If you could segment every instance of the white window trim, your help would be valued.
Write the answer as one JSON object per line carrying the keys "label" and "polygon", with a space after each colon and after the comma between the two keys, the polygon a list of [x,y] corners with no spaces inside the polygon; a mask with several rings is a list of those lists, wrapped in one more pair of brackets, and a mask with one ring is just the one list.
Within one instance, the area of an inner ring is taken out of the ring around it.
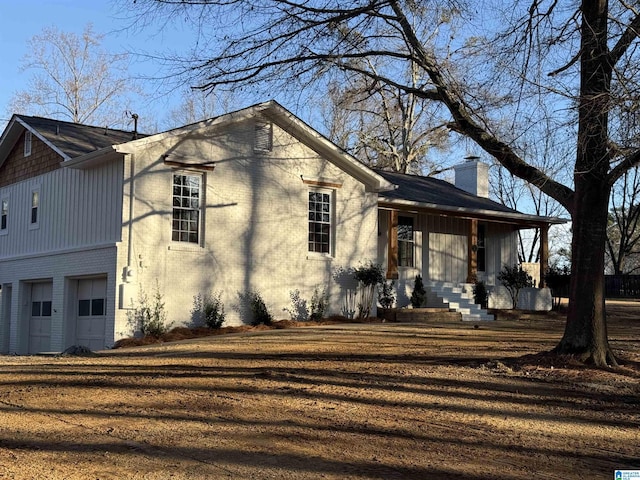
{"label": "white window trim", "polygon": [[[412,265],[400,265],[400,257],[398,260],[398,268],[409,269],[416,268],[417,263],[417,259],[416,257],[417,253],[416,248],[417,240],[416,242],[417,219],[416,215],[398,214],[398,225],[400,217],[408,218],[412,219],[412,237],[411,241],[412,247]],[[398,257],[399,257],[400,247],[400,243],[401,241],[398,233]]]}
{"label": "white window trim", "polygon": [[[29,202],[28,214],[29,228],[31,230],[39,229],[41,216],[42,216],[42,201],[41,188],[38,184],[38,186],[32,187],[30,191]],[[33,199],[36,192],[38,196],[37,215],[36,222],[32,222],[33,206]]]}
{"label": "white window trim", "polygon": [[[170,243],[169,250],[198,250],[204,246],[204,238],[205,234],[204,230],[205,220],[205,198],[206,174],[200,171],[190,170],[173,170],[171,173],[171,206],[170,229]],[[176,175],[191,176],[200,178],[199,188],[198,227],[198,241],[196,242],[173,240],[173,196],[174,176]]]}
{"label": "white window trim", "polygon": [[1,222],[0,225],[0,235],[7,235],[9,230],[9,223],[11,215],[10,214],[11,208],[11,204],[9,196],[3,196],[5,197],[0,197],[0,218],[1,220],[2,210],[2,204],[3,202],[7,202],[7,213],[6,226],[3,230],[1,227]]}
{"label": "white window trim", "polygon": [[[336,190],[328,188],[312,188],[307,189],[306,198],[306,229],[307,251],[307,259],[331,259],[335,257],[336,245],[336,196]],[[330,198],[330,215],[329,224],[330,228],[329,239],[329,252],[315,252],[309,251],[309,241],[308,237],[309,233],[309,210],[308,206],[309,196],[311,192],[329,194]]]}
{"label": "white window trim", "polygon": [[25,130],[24,139],[24,157],[27,157],[31,155],[32,151],[32,132],[28,130]]}

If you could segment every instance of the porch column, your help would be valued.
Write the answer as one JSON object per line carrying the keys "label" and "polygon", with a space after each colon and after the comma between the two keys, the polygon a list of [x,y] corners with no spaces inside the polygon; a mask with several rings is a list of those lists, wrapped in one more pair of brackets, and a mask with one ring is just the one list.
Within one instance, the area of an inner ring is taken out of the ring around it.
{"label": "porch column", "polygon": [[540,228],[540,257],[539,261],[540,275],[539,288],[542,288],[546,286],[545,277],[548,266],[549,248],[548,240],[549,224],[541,224],[539,228]]}
{"label": "porch column", "polygon": [[398,210],[391,210],[389,213],[388,236],[388,249],[387,253],[388,261],[386,277],[388,279],[398,279],[399,276],[398,271]]}
{"label": "porch column", "polygon": [[478,219],[471,219],[469,227],[470,227],[468,238],[468,266],[467,283],[475,283],[477,280],[477,269],[478,263],[477,258],[478,226]]}

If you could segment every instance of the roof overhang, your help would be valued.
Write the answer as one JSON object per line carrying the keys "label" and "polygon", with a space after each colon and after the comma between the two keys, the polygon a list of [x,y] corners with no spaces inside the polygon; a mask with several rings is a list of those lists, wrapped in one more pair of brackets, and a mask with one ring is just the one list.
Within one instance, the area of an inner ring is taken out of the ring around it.
{"label": "roof overhang", "polygon": [[109,146],[72,159],[61,162],[59,166],[66,168],[81,169],[81,170],[93,168],[122,157],[122,153],[117,150],[116,146]]}
{"label": "roof overhang", "polygon": [[393,190],[396,186],[362,163],[298,118],[275,101],[271,100],[231,113],[140,139],[130,141],[116,146],[116,150],[121,153],[134,153],[139,149],[155,142],[164,141],[205,130],[223,127],[227,125],[261,117],[271,121],[309,147],[364,184],[369,191],[378,192]]}
{"label": "roof overhang", "polygon": [[2,166],[22,134],[25,130],[30,132],[40,140],[50,147],[54,151],[61,156],[64,160],[68,160],[70,158],[44,137],[35,129],[34,129],[21,119],[19,115],[14,114],[0,137],[0,166]]}
{"label": "roof overhang", "polygon": [[427,213],[446,216],[471,219],[485,220],[500,223],[504,223],[516,225],[520,228],[534,228],[542,225],[563,224],[568,223],[568,220],[556,217],[547,217],[514,212],[504,212],[480,209],[473,209],[461,207],[454,207],[437,205],[406,200],[385,198],[382,193],[379,197],[378,204],[380,209],[405,211],[408,212]]}

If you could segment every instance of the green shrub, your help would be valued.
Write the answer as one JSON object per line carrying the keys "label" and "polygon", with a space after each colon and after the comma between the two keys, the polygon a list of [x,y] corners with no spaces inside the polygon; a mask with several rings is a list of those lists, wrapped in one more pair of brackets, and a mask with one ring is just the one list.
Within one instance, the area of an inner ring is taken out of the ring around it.
{"label": "green shrub", "polygon": [[262,324],[267,325],[271,325],[273,318],[260,294],[254,291],[243,293],[238,293],[240,301],[239,309],[242,314],[250,316],[252,325],[256,326]]}
{"label": "green shrub", "polygon": [[358,302],[357,306],[358,318],[365,318],[369,317],[377,285],[385,282],[384,272],[381,265],[370,262],[353,270],[353,275],[358,284]]}
{"label": "green shrub", "polygon": [[488,292],[485,283],[482,281],[476,281],[473,287],[474,303],[479,304],[485,310],[488,306]]}
{"label": "green shrub", "polygon": [[207,294],[203,295],[199,294],[194,297],[194,305],[191,312],[193,325],[198,326],[205,325],[209,328],[217,329],[223,325],[225,318],[224,304],[221,300],[221,292],[213,294]]}
{"label": "green shrub", "polygon": [[310,320],[318,320],[323,319],[328,308],[328,295],[324,287],[321,292],[316,285],[311,301],[310,312]]}
{"label": "green shrub", "polygon": [[157,282],[152,301],[140,285],[137,302],[127,313],[127,319],[129,324],[136,331],[140,331],[143,336],[159,337],[167,332],[171,325],[166,323],[166,314],[164,301]]}
{"label": "green shrub", "polygon": [[508,290],[512,300],[512,308],[517,309],[517,304],[519,292],[522,288],[531,287],[534,285],[532,277],[518,265],[513,265],[513,267],[506,266],[498,273],[497,278],[502,284]]}
{"label": "green shrub", "polygon": [[284,307],[283,311],[287,312],[290,316],[291,320],[302,321],[308,320],[309,316],[309,310],[306,299],[302,298],[298,289],[289,292],[291,300],[291,308]]}
{"label": "green shrub", "polygon": [[424,306],[426,302],[426,293],[421,275],[416,275],[414,284],[414,288],[410,300],[411,304],[413,308],[419,308]]}
{"label": "green shrub", "polygon": [[395,282],[392,280],[391,282],[383,281],[381,284],[381,288],[378,292],[378,298],[380,305],[384,308],[391,308],[395,300],[395,295],[394,286]]}

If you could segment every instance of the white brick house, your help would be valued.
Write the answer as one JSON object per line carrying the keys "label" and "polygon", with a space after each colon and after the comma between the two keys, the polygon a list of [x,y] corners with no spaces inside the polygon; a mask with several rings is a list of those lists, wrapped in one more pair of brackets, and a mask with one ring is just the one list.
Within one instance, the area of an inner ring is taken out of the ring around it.
{"label": "white brick house", "polygon": [[[341,312],[346,286],[336,280],[335,271],[370,261],[384,263],[390,278],[413,278],[416,271],[457,280],[477,272],[477,228],[479,218],[502,246],[491,254],[511,262],[515,251],[515,231],[519,228],[549,225],[550,219],[523,215],[492,203],[473,204],[471,195],[449,186],[444,195],[457,192],[458,210],[435,207],[423,198],[396,195],[417,179],[372,170],[351,157],[276,103],[269,102],[160,134],[133,139],[132,133],[19,115],[13,116],[0,141],[0,353],[31,353],[62,350],[77,343],[99,350],[132,333],[126,314],[141,287],[148,295],[159,287],[169,319],[177,325],[189,323],[194,294],[221,291],[230,325],[244,321],[233,307],[238,301],[238,292],[258,291],[277,317],[290,303],[290,291],[297,289],[309,300],[316,285],[327,287],[332,314]],[[456,249],[457,262],[447,267],[434,267],[447,256],[436,253],[444,248]],[[501,268],[492,263],[488,278]]]}

